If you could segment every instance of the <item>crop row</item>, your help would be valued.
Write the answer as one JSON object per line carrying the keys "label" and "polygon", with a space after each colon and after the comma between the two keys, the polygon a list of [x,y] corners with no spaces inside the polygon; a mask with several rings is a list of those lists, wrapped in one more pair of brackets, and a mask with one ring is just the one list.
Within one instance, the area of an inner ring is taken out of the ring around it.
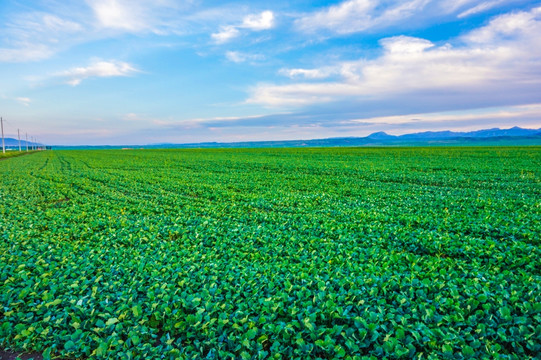
{"label": "crop row", "polygon": [[117,359],[166,358],[299,358],[390,358],[499,358],[520,359],[535,358],[541,351],[541,252],[540,248],[541,148],[276,149],[85,151],[50,151],[0,162],[0,347],[40,351],[47,357]]}

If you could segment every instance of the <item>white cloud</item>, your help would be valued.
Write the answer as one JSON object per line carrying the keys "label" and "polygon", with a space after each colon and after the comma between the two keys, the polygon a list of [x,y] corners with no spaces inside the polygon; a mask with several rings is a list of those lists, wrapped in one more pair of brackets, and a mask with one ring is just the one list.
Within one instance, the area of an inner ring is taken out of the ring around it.
{"label": "white cloud", "polygon": [[260,54],[251,54],[234,51],[227,51],[225,55],[228,60],[237,63],[242,63],[248,61],[256,61],[264,59],[264,56]]}
{"label": "white cloud", "polygon": [[57,16],[50,14],[44,14],[42,17],[42,30],[55,32],[58,33],[62,33],[66,32],[73,33],[78,32],[83,30],[82,25],[76,22],[60,18]]}
{"label": "white cloud", "polygon": [[232,26],[223,26],[219,32],[211,34],[211,36],[216,43],[220,44],[225,43],[236,37],[240,35],[240,32],[236,27]]}
{"label": "white cloud", "polygon": [[376,4],[374,0],[349,0],[320,11],[302,17],[296,21],[297,25],[304,31],[314,31],[320,29],[331,29],[338,33],[347,33],[360,31],[371,27],[371,18],[370,13],[374,8]]}
{"label": "white cloud", "polygon": [[495,1],[486,1],[464,11],[457,15],[458,18],[462,18],[466,17],[483,12],[495,7],[503,2],[502,0],[497,0]]}
{"label": "white cloud", "polygon": [[87,67],[81,67],[73,68],[55,75],[58,77],[64,78],[66,83],[75,86],[80,84],[85,79],[93,77],[116,77],[129,76],[139,71],[132,65],[128,63],[119,61],[97,61]]}
{"label": "white cloud", "polygon": [[[9,20],[0,26],[0,62],[21,62],[41,60],[48,58],[57,53],[79,44],[113,37],[123,33],[151,33],[159,35],[178,34],[184,33],[188,27],[195,29],[195,22],[199,32],[208,30],[195,20],[190,20],[187,15],[187,10],[192,6],[193,0],[178,1],[174,0],[85,0],[87,6],[81,6],[80,2],[56,0],[45,1],[35,1],[34,8],[40,7],[43,11],[32,11],[32,4],[23,8],[31,10],[21,11],[13,10],[4,17]],[[212,20],[212,22],[223,21],[223,18]]]}
{"label": "white cloud", "polygon": [[31,102],[31,99],[27,97],[11,97],[1,94],[0,93],[0,98],[5,100],[16,101],[25,106],[29,106]]}
{"label": "white cloud", "polygon": [[31,99],[26,97],[18,97],[14,100],[16,100],[20,103],[25,106],[29,106],[31,102]]}
{"label": "white cloud", "polygon": [[434,45],[433,43],[427,40],[418,38],[403,36],[395,36],[397,37],[386,38],[381,40],[380,43],[385,50],[390,54],[418,54],[423,52],[427,49],[433,47]]}
{"label": "white cloud", "polygon": [[479,29],[472,31],[464,37],[466,41],[485,44],[497,43],[513,41],[519,38],[531,41],[539,40],[541,37],[539,36],[541,28],[541,7],[537,7],[528,12],[520,12],[505,14],[491,20],[488,25]]}
{"label": "white cloud", "polygon": [[232,25],[222,26],[219,32],[211,34],[212,39],[219,44],[225,43],[241,35],[240,29],[245,29],[251,31],[261,31],[270,29],[274,27],[274,12],[266,10],[258,14],[251,14],[244,17],[242,23],[238,25]]}
{"label": "white cloud", "polygon": [[365,99],[384,98],[400,94],[443,94],[463,94],[465,100],[473,94],[483,94],[485,99],[495,92],[503,92],[505,87],[514,89],[514,95],[524,92],[541,91],[541,36],[541,7],[527,12],[518,12],[502,15],[493,19],[488,25],[473,31],[458,40],[463,43],[454,47],[448,44],[436,45],[427,40],[403,36],[387,38],[380,41],[383,51],[380,57],[370,60],[346,61],[319,68],[285,72],[285,76],[330,73],[339,74],[340,80],[312,82],[298,82],[285,85],[261,84],[253,88],[248,102],[276,106],[295,106],[342,100],[349,98]]}
{"label": "white cloud", "polygon": [[178,24],[178,17],[176,20],[174,15],[178,15],[177,10],[182,3],[169,0],[156,0],[152,1],[146,0],[86,0],[87,4],[92,10],[98,22],[99,27],[130,32],[144,32],[167,33]]}
{"label": "white cloud", "polygon": [[312,32],[325,29],[340,34],[346,34],[365,31],[375,27],[404,20],[417,12],[421,11],[430,0],[410,0],[403,2],[398,2],[394,3],[390,6],[382,6],[382,0],[348,0],[341,3],[313,13],[305,15],[296,20],[296,25],[302,30],[308,32]]}
{"label": "white cloud", "polygon": [[477,0],[406,0],[402,1],[382,0],[346,0],[314,12],[301,15],[295,22],[296,27],[304,32],[310,33],[325,31],[341,35],[362,32],[373,32],[385,28],[393,27],[409,28],[414,27],[418,24],[435,23],[440,19],[455,14],[459,17],[464,17],[500,6],[512,3],[517,0],[489,0],[481,3]]}
{"label": "white cloud", "polygon": [[256,14],[248,15],[244,18],[242,24],[238,27],[249,29],[253,31],[258,31],[271,29],[274,25],[274,15],[272,11],[267,10],[260,13],[261,14]]}
{"label": "white cloud", "polygon": [[247,119],[254,120],[263,118],[266,115],[250,115],[238,117],[240,116],[223,117],[201,118],[197,118],[184,120],[174,121],[168,121],[157,119],[153,120],[154,124],[160,127],[172,129],[191,129],[211,126],[215,126],[219,124],[223,125],[232,124],[240,120],[245,120]]}
{"label": "white cloud", "polygon": [[33,61],[42,60],[47,58],[51,56],[55,51],[49,46],[43,45],[36,45],[29,43],[21,43],[15,48],[0,48],[0,62],[4,62],[13,63]]}
{"label": "white cloud", "polygon": [[142,20],[143,15],[137,7],[121,1],[113,0],[93,0],[87,2],[94,12],[96,17],[102,26],[106,27],[130,30],[137,30],[144,29],[147,25]]}
{"label": "white cloud", "polygon": [[0,48],[0,62],[21,62],[41,60],[49,57],[65,44],[75,37],[83,31],[83,26],[77,22],[64,19],[51,14],[40,12],[33,12],[15,16],[6,25],[5,29],[0,37],[3,41],[4,47]]}
{"label": "white cloud", "polygon": [[401,21],[423,11],[428,4],[431,3],[431,0],[410,0],[402,3],[396,6],[387,9],[379,16],[375,18],[376,25],[393,23]]}
{"label": "white cloud", "polygon": [[[514,119],[519,120],[525,118],[541,117],[541,104],[529,104],[527,105],[516,106],[501,108],[489,108],[476,111],[459,111],[449,112],[427,113],[420,113],[403,115],[387,116],[383,116],[366,118],[350,120],[349,122],[356,123],[364,123],[368,122],[373,123],[395,124],[408,124],[413,122],[424,123],[432,123],[439,122],[443,123],[450,122],[464,122],[471,121],[474,125],[476,121],[488,119],[495,120],[505,120]],[[541,119],[538,123],[541,125]]]}
{"label": "white cloud", "polygon": [[280,69],[279,73],[290,78],[296,78],[317,79],[323,79],[328,77],[336,71],[332,68],[323,69],[301,69],[298,68],[294,69]]}
{"label": "white cloud", "polygon": [[443,13],[455,13],[459,11],[467,6],[470,6],[471,3],[475,4],[478,3],[478,0],[443,0],[439,1],[439,7]]}

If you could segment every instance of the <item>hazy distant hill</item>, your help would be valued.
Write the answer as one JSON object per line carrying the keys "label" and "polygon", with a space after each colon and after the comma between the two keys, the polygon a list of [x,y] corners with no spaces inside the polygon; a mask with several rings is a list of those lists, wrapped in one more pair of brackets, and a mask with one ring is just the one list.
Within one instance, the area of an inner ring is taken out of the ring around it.
{"label": "hazy distant hill", "polygon": [[[12,148],[13,147],[17,147],[17,149],[19,145],[19,141],[17,139],[11,138],[5,138],[4,140],[6,148],[8,147]],[[25,147],[26,149],[26,141],[21,139],[21,147]],[[42,144],[36,143],[34,143],[29,141],[28,144],[28,146],[36,145],[40,145]],[[1,141],[1,137],[0,140],[0,149],[2,144]]]}
{"label": "hazy distant hill", "polygon": [[484,145],[488,146],[509,145],[541,145],[541,129],[525,129],[518,127],[507,129],[500,129],[496,128],[466,132],[443,131],[435,132],[421,132],[396,136],[388,134],[382,131],[374,133],[366,137],[346,137],[305,140],[271,141],[246,142],[224,143],[211,142],[187,144],[157,144],[144,147],[182,147],[186,148],[234,147],[294,147],[327,146],[419,146],[442,145]]}
{"label": "hazy distant hill", "polygon": [[[173,143],[166,143],[146,145],[92,146],[55,146],[55,148],[74,149],[82,149],[86,148],[101,149],[140,148],[205,148],[258,147],[315,147],[338,146],[477,146],[486,146],[541,145],[541,129],[526,129],[518,127],[507,129],[496,128],[465,132],[441,131],[435,132],[431,131],[400,135],[391,135],[384,132],[377,132],[365,137],[348,137],[302,140],[268,141],[236,142],[227,143],[211,142],[177,144]],[[19,146],[16,139],[10,139],[16,142],[15,146]]]}
{"label": "hazy distant hill", "polygon": [[504,137],[524,137],[533,136],[541,134],[541,129],[525,129],[518,127],[514,127],[509,129],[502,129],[496,128],[480,130],[468,132],[462,132],[444,131],[434,132],[430,131],[417,133],[408,134],[397,136],[389,135],[383,132],[374,133],[368,136],[369,138],[386,139],[442,139],[465,138],[481,138]]}

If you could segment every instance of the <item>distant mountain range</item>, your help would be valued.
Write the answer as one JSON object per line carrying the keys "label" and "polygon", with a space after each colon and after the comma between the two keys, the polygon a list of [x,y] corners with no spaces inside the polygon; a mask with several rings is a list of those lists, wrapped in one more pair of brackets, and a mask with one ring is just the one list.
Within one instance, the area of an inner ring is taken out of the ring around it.
{"label": "distant mountain range", "polygon": [[175,147],[188,148],[237,147],[290,147],[353,146],[423,146],[446,145],[450,146],[457,145],[484,145],[488,146],[509,145],[541,145],[541,129],[526,129],[518,127],[507,129],[496,128],[465,132],[442,131],[436,132],[430,131],[399,135],[391,135],[384,132],[377,132],[365,137],[345,137],[305,140],[265,141],[224,143],[212,142],[185,144],[156,144],[145,146],[145,148],[171,148]]}
{"label": "distant mountain range", "polygon": [[[484,146],[541,145],[541,129],[526,129],[517,127],[506,129],[493,128],[468,132],[438,131],[430,131],[399,135],[391,135],[384,132],[376,132],[365,137],[345,137],[305,140],[263,141],[235,142],[210,142],[177,144],[173,143],[166,143],[146,145],[90,146],[83,145],[75,146],[53,146],[59,149],[109,149],[132,148],[237,148],[260,147],[305,147],[362,146],[471,146],[480,145]],[[13,148],[18,148],[18,139],[5,138],[6,147]],[[21,139],[21,146],[26,148],[26,142]],[[35,143],[28,142],[30,146]]]}
{"label": "distant mountain range", "polygon": [[480,130],[468,132],[463,132],[443,131],[435,132],[429,131],[402,135],[398,136],[390,135],[384,132],[379,132],[369,135],[368,138],[375,139],[383,139],[387,140],[392,139],[427,139],[431,140],[438,139],[474,138],[512,137],[524,137],[537,136],[541,135],[541,129],[526,129],[518,127],[514,127],[509,129],[502,129],[496,128]]}

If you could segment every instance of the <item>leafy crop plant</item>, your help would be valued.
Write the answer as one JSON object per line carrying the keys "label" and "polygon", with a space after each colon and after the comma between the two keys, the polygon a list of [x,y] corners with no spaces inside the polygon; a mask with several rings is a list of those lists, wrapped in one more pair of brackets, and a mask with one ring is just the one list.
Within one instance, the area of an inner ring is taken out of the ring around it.
{"label": "leafy crop plant", "polygon": [[0,161],[0,348],[21,351],[40,351],[46,359],[522,359],[538,359],[541,352],[541,171],[541,147],[507,148],[359,148],[49,151]]}

